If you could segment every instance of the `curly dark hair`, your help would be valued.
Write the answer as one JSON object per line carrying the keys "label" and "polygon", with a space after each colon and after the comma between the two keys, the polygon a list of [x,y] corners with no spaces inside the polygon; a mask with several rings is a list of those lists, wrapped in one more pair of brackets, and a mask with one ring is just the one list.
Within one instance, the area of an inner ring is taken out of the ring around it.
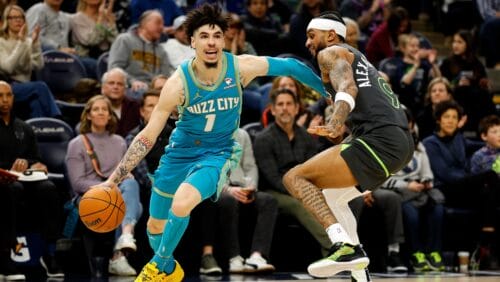
{"label": "curly dark hair", "polygon": [[229,17],[223,15],[221,8],[218,5],[204,4],[197,8],[190,11],[187,15],[186,21],[184,23],[188,37],[191,38],[196,30],[202,26],[207,25],[220,27],[224,33],[228,28]]}

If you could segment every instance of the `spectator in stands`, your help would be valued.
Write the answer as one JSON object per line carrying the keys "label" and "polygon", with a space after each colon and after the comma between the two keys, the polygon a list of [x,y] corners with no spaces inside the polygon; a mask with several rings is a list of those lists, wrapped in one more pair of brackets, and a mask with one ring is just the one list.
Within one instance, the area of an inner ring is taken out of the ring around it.
{"label": "spectator in stands", "polygon": [[282,49],[279,45],[279,38],[283,33],[283,29],[280,22],[273,18],[268,13],[268,0],[248,0],[246,3],[247,13],[241,17],[247,40],[251,43],[259,55],[276,55],[280,54]]}
{"label": "spectator in stands", "polygon": [[112,68],[103,75],[102,79],[101,94],[107,97],[112,102],[112,112],[114,113],[118,120],[116,131],[117,134],[123,137],[127,135],[131,130],[139,124],[140,120],[140,115],[139,110],[140,106],[138,102],[126,96],[127,84],[127,75],[121,68]]}
{"label": "spectator in stands", "polygon": [[306,31],[307,26],[313,17],[319,16],[322,12],[336,10],[336,2],[332,0],[302,0],[298,9],[298,13],[292,16],[290,23],[290,31],[288,35],[287,47],[291,50],[291,52],[300,57],[306,59],[311,59],[311,55],[309,51],[305,46],[307,32]]}
{"label": "spectator in stands", "polygon": [[119,66],[128,74],[132,91],[131,96],[137,98],[141,96],[154,76],[160,74],[165,74],[169,75],[173,70],[170,66],[167,54],[163,48],[158,44],[163,30],[163,19],[161,13],[157,10],[151,10],[143,13],[139,20],[138,26],[125,33],[121,34],[116,38],[111,47],[108,62],[108,70]]}
{"label": "spectator in stands", "polygon": [[[164,152],[165,147],[168,143],[170,135],[174,127],[171,123],[167,123],[167,124],[158,138],[157,142],[153,148],[143,160],[138,165],[132,172],[135,178],[143,189],[140,191],[150,191],[152,186],[148,174],[153,174],[158,166],[160,159]],[[140,115],[141,117],[139,125],[129,132],[126,137],[127,146],[129,146],[138,133],[143,129],[148,122],[151,115],[152,111],[158,102],[160,94],[160,91],[155,89],[151,89],[144,93],[144,94],[140,104]]]}
{"label": "spectator in stands", "polygon": [[468,30],[459,30],[453,35],[453,39],[451,47],[451,54],[442,61],[440,68],[443,76],[447,78],[451,83],[453,88],[464,86],[468,86],[479,87],[484,89],[488,89],[488,81],[486,71],[484,66],[476,55],[472,35]]}
{"label": "spectator in stands", "polygon": [[184,14],[183,12],[174,0],[130,0],[130,9],[132,17],[132,24],[136,24],[141,22],[141,18],[144,12],[152,10],[157,10],[163,17],[163,22],[165,26],[172,26],[174,19]]}
{"label": "spectator in stands", "polygon": [[353,19],[359,24],[359,28],[365,36],[370,36],[384,20],[384,11],[384,7],[390,4],[391,0],[344,0],[340,6],[339,10],[343,17],[347,17]]}
{"label": "spectator in stands", "polygon": [[37,26],[41,29],[40,36],[43,50],[48,50],[55,49],[72,54],[76,54],[76,50],[69,47],[69,36],[71,28],[70,19],[70,15],[60,10],[63,0],[45,0],[41,3],[38,3],[30,7],[27,12],[26,15],[29,31],[33,31]]}
{"label": "spectator in stands", "polygon": [[[416,120],[418,125],[418,136],[423,139],[433,134],[436,127],[435,119],[433,115],[435,108],[435,106],[441,102],[453,100],[452,91],[451,86],[448,80],[444,77],[437,77],[432,79],[427,88],[427,92],[424,99],[424,107],[417,116]],[[461,129],[467,120],[467,116],[463,115],[458,125]]]}
{"label": "spectator in stands", "polygon": [[485,142],[485,146],[474,153],[471,159],[471,170],[472,174],[480,174],[492,170],[499,174],[500,174],[500,118],[496,115],[491,115],[482,119],[479,125],[479,131],[481,139]]}
{"label": "spectator in stands", "polygon": [[418,134],[415,129],[415,122],[409,111],[406,111],[409,122],[409,127],[413,136],[415,147],[412,160],[403,169],[392,176],[381,186],[383,191],[389,190],[394,191],[399,195],[401,200],[405,226],[405,234],[408,239],[411,253],[411,263],[415,272],[430,271],[444,271],[444,265],[441,258],[442,242],[442,232],[444,209],[443,205],[444,201],[444,196],[439,189],[433,189],[433,176],[428,157],[424,146],[419,140]]}
{"label": "spectator in stands", "polygon": [[479,12],[481,16],[484,21],[481,26],[480,35],[481,43],[486,59],[486,66],[489,68],[494,68],[500,70],[500,56],[498,51],[500,48],[500,1],[493,1],[479,0],[474,2],[478,3],[477,4]]}
{"label": "spectator in stands", "polygon": [[[44,268],[49,278],[65,277],[55,258],[56,240],[61,238],[63,206],[61,196],[62,194],[50,180],[45,180],[26,182],[17,181],[7,184],[0,183],[0,190],[6,190],[7,195],[16,200],[5,207],[2,204],[2,209],[6,209],[6,213],[2,213],[2,217],[6,222],[2,226],[0,246],[0,274],[4,275],[7,280],[11,279],[24,280],[24,275],[17,270],[10,259],[11,249],[16,251],[16,230],[20,224],[18,215],[21,210],[27,209],[32,224],[36,222],[44,242],[40,262]],[[10,85],[4,81],[0,81],[0,168],[6,170],[22,173],[28,170],[40,170],[47,173],[47,168],[41,161],[33,129],[26,123],[12,115],[12,109],[14,102],[14,97]],[[21,206],[20,199],[27,202]]]}
{"label": "spectator in stands", "polygon": [[[29,30],[32,31],[35,29],[40,28],[40,38],[43,51],[52,50],[57,50],[70,54],[77,55],[77,52],[75,48],[70,47],[71,19],[71,15],[65,12],[61,11],[62,0],[44,0],[44,2],[35,4],[29,8],[26,14]],[[88,77],[91,78],[96,79],[96,61],[85,57],[79,57],[84,66]]]}
{"label": "spectator in stands", "polygon": [[[235,138],[242,147],[242,156],[238,165],[231,173],[226,186],[217,203],[220,208],[220,218],[222,229],[223,242],[225,243],[225,248],[229,253],[229,273],[273,271],[275,267],[268,263],[266,258],[269,258],[270,249],[273,237],[274,227],[278,212],[278,205],[276,199],[266,192],[258,191],[258,170],[254,156],[250,137],[245,130],[239,129]],[[251,227],[247,230],[253,230],[252,241],[249,258],[245,259],[241,256],[239,240],[240,242],[239,230],[241,225],[239,219],[242,210],[253,210],[256,214],[256,220],[254,228]]]}
{"label": "spectator in stands", "polygon": [[2,26],[0,38],[0,56],[3,58],[0,61],[0,77],[11,83],[12,90],[16,98],[16,103],[29,103],[30,109],[30,115],[22,118],[35,117],[59,117],[61,113],[55,102],[53,95],[45,82],[39,81],[30,81],[32,72],[43,67],[39,37],[40,29],[36,28],[28,38],[27,33],[25,15],[21,7],[14,5],[10,5],[5,8],[3,16],[5,20]]}
{"label": "spectator in stands", "polygon": [[109,50],[111,45],[118,33],[115,20],[115,17],[112,11],[114,0],[108,3],[107,0],[92,1],[86,0],[78,0],[77,13],[71,16],[71,20],[72,42],[75,47],[76,53],[81,57],[88,57],[98,59],[101,54]]}
{"label": "spectator in stands", "polygon": [[376,209],[382,213],[384,220],[385,233],[387,240],[387,246],[386,269],[388,273],[407,273],[408,269],[403,262],[400,255],[400,244],[404,243],[405,239],[403,223],[402,204],[401,198],[393,191],[382,189],[378,189],[369,193],[365,193],[362,197],[358,197],[350,201],[349,205],[358,222],[359,222],[362,213],[366,211],[365,207]]}
{"label": "spectator in stands", "polygon": [[183,24],[187,17],[183,15],[176,18],[173,23],[172,27],[174,30],[174,38],[170,38],[167,42],[161,44],[163,48],[167,54],[170,65],[173,69],[177,68],[184,60],[193,58],[195,54],[195,50],[191,47],[190,42],[190,38],[188,38],[185,28]]}
{"label": "spectator in stands", "polygon": [[476,4],[480,1],[462,0],[447,0],[438,2],[438,3],[442,4],[443,19],[440,23],[440,28],[446,37],[445,41],[445,45],[449,45],[448,38],[461,29],[471,30],[481,21]]}
{"label": "spectator in stands", "polygon": [[229,22],[228,28],[224,35],[225,43],[225,50],[235,55],[248,54],[253,55],[257,55],[257,54],[253,46],[250,42],[246,41],[246,34],[243,28],[243,23],[238,15],[233,13],[229,13],[228,15],[230,19]]}
{"label": "spectator in stands", "polygon": [[327,11],[336,10],[336,2],[332,0],[302,0],[299,5],[297,14],[292,15],[290,22],[290,31],[287,38],[287,47],[292,51],[290,52],[305,59],[311,59],[311,55],[309,51],[305,46],[307,32],[306,31],[307,26],[312,18],[317,16],[323,12]]}
{"label": "spectator in stands", "polygon": [[[268,95],[270,96],[273,91],[284,88],[288,89],[296,94],[299,99],[300,105],[299,111],[296,123],[300,126],[308,128],[311,122],[315,125],[319,125],[323,120],[321,116],[317,115],[313,116],[311,112],[307,109],[309,105],[317,101],[318,97],[308,88],[306,92],[306,87],[299,82],[293,78],[288,76],[279,76],[274,79],[270,90]],[[263,110],[261,122],[265,128],[274,121],[274,117],[271,112],[271,103]]]}
{"label": "spectator in stands", "polygon": [[343,17],[343,19],[346,25],[346,34],[345,43],[357,49],[359,48],[359,41],[361,34],[359,26],[357,22],[351,18]]}
{"label": "spectator in stands", "polygon": [[[96,95],[87,102],[81,116],[79,135],[69,142],[66,160],[69,179],[74,192],[78,195],[82,195],[94,185],[98,184],[111,173],[127,150],[126,143],[122,137],[114,134],[118,119],[113,115],[111,103],[104,95]],[[134,236],[134,228],[142,213],[142,206],[139,199],[139,185],[131,175],[118,186],[122,194],[127,209],[122,223],[116,234],[121,234],[116,241],[114,248],[114,253],[109,263],[108,273],[118,275],[136,275],[136,271],[128,263],[123,250],[137,251]],[[93,149],[93,154],[89,152],[88,147]],[[94,166],[95,160],[99,164]]]}
{"label": "spectator in stands", "polygon": [[312,157],[317,152],[318,146],[315,140],[307,133],[305,128],[296,125],[295,119],[299,110],[299,97],[292,91],[285,88],[281,88],[271,93],[271,111],[275,118],[275,122],[271,124],[256,136],[254,144],[254,149],[255,157],[259,171],[259,188],[274,196],[278,202],[278,206],[281,213],[295,217],[312,235],[316,239],[320,245],[324,254],[328,251],[332,244],[325,231],[319,223],[313,218],[312,214],[305,209],[300,202],[291,196],[282,183],[282,177],[288,170]]}
{"label": "spectator in stands", "polygon": [[373,33],[369,39],[366,48],[366,54],[367,58],[373,65],[377,67],[380,61],[385,58],[396,56],[395,48],[398,44],[398,38],[400,34],[409,33],[411,29],[410,20],[407,10],[402,7],[395,7],[390,9],[389,15],[386,21],[381,24]]}
{"label": "spectator in stands", "polygon": [[452,54],[443,60],[440,68],[443,75],[452,83],[454,98],[463,108],[468,117],[468,120],[463,129],[472,132],[472,136],[475,136],[479,122],[483,117],[495,113],[495,107],[489,92],[489,83],[485,68],[475,54],[473,41],[471,33],[465,30],[460,30],[453,35]]}
{"label": "spectator in stands", "polygon": [[293,16],[293,11],[290,7],[286,1],[278,0],[268,0],[268,12],[270,16],[280,22],[284,32],[289,32],[290,28],[290,21],[292,14]]}
{"label": "spectator in stands", "polygon": [[156,90],[161,90],[168,79],[169,77],[166,75],[161,74],[154,77],[151,82],[150,88]]}
{"label": "spectator in stands", "polygon": [[196,0],[194,7],[198,7],[205,3],[214,4],[216,4],[220,6],[222,10],[240,15],[244,14],[246,10],[245,7],[246,0],[234,0],[230,1],[212,0]]}
{"label": "spectator in stands", "polygon": [[[430,78],[442,76],[436,61],[438,51],[420,48],[420,42],[418,37],[413,34],[401,34],[399,37],[399,42],[398,46],[402,53],[402,57],[397,56],[394,60],[398,70],[390,76],[391,84],[395,93],[399,94],[399,100],[413,112],[419,111],[423,105],[423,97],[428,85]],[[382,72],[385,69],[381,68]]]}
{"label": "spectator in stands", "polygon": [[463,136],[458,129],[459,121],[463,114],[462,108],[455,101],[445,101],[436,105],[434,114],[438,129],[434,134],[424,139],[423,143],[427,151],[434,176],[434,186],[442,191],[446,199],[446,205],[449,207],[474,209],[479,210],[481,231],[478,248],[475,253],[482,269],[498,268],[498,262],[496,257],[492,252],[496,243],[495,224],[498,219],[496,208],[498,207],[499,179],[494,170],[474,175],[470,174],[470,166],[469,157],[481,144],[476,144]]}

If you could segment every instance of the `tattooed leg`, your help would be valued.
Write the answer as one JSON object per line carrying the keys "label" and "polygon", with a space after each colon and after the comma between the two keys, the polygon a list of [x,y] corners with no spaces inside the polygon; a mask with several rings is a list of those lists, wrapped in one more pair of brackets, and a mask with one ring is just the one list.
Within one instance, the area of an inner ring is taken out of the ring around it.
{"label": "tattooed leg", "polygon": [[305,178],[296,173],[297,169],[295,168],[286,173],[283,179],[283,183],[291,195],[302,202],[305,208],[321,223],[324,228],[326,228],[338,222],[335,216],[334,216],[327,203],[321,189],[316,186]]}

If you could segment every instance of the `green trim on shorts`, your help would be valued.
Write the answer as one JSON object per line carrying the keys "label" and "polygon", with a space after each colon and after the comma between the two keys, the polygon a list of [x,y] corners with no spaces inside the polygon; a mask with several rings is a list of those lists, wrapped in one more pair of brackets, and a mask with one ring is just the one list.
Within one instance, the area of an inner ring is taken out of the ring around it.
{"label": "green trim on shorts", "polygon": [[156,187],[152,187],[152,191],[159,195],[160,196],[164,197],[165,198],[173,198],[174,196],[174,194],[166,193],[162,191],[158,188]]}
{"label": "green trim on shorts", "polygon": [[342,145],[341,143],[341,147],[340,151],[342,151],[350,147],[352,145],[348,143],[343,143]]}
{"label": "green trim on shorts", "polygon": [[384,171],[387,178],[388,176],[389,178],[390,174],[387,168],[383,162],[375,152],[366,142],[359,138],[356,138],[356,140],[360,142],[370,153],[372,155],[382,168]]}

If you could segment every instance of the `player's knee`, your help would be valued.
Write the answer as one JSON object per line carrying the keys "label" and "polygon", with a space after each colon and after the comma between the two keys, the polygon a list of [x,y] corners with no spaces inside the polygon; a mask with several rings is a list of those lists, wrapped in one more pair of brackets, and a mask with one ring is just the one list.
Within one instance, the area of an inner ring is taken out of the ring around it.
{"label": "player's knee", "polygon": [[189,215],[193,207],[192,206],[189,201],[185,200],[178,200],[173,202],[171,209],[174,214],[179,217],[184,217]]}
{"label": "player's knee", "polygon": [[291,193],[294,186],[293,183],[295,178],[298,177],[297,171],[295,168],[291,168],[283,177],[283,183],[289,192]]}
{"label": "player's knee", "polygon": [[147,230],[152,234],[158,234],[163,233],[164,225],[165,227],[166,220],[161,220],[149,217],[147,224]]}

